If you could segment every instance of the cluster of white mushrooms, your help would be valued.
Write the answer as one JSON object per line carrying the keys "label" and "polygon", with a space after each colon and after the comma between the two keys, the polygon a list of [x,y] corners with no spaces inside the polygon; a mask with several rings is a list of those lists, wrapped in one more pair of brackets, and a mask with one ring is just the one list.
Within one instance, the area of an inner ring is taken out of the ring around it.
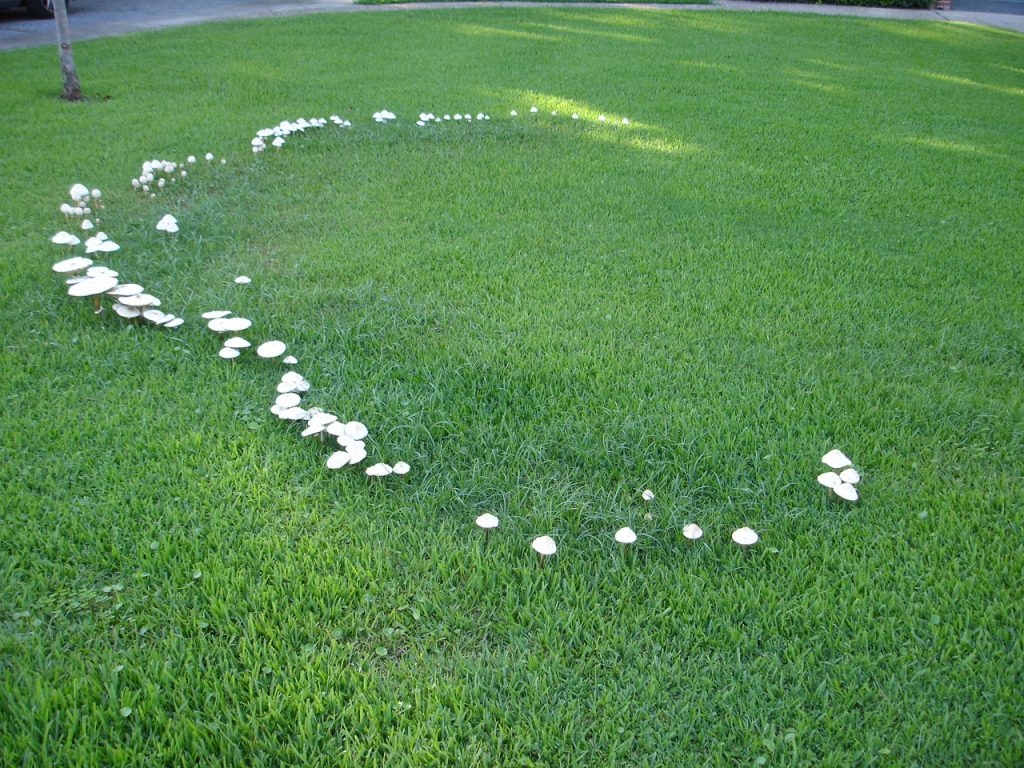
{"label": "cluster of white mushrooms", "polygon": [[[329,439],[337,444],[340,450],[333,451],[325,462],[326,469],[333,470],[360,464],[367,456],[366,441],[370,431],[363,423],[355,420],[342,422],[337,415],[315,407],[302,407],[302,397],[310,388],[310,383],[298,372],[290,370],[283,374],[276,388],[277,395],[269,410],[281,420],[302,423],[301,437],[316,436],[322,444]],[[233,315],[230,310],[210,310],[202,315],[211,331],[221,334],[244,332],[253,325],[250,319]],[[266,360],[279,360],[286,365],[295,365],[299,361],[292,355],[283,356],[288,346],[280,340],[268,340],[254,347],[256,357]],[[226,339],[218,354],[222,359],[233,360],[241,356],[243,351],[254,346],[242,336],[235,335]],[[400,461],[393,465],[378,463],[367,468],[364,473],[369,477],[385,477],[392,474],[405,475],[412,469],[408,463]],[[251,282],[245,275],[235,279],[236,284],[245,285]]]}
{"label": "cluster of white mushrooms", "polygon": [[[197,158],[193,155],[189,155],[184,162],[155,159],[143,161],[140,175],[131,180],[132,187],[151,197],[156,197],[156,191],[164,188],[168,182],[173,183],[188,176],[187,166],[191,166],[197,163]],[[203,156],[207,163],[212,163],[215,159],[215,154],[208,152]],[[219,163],[226,164],[226,159],[222,158]]]}
{"label": "cluster of white mushrooms", "polygon": [[[266,150],[268,139],[273,147],[280,149],[286,142],[286,138],[295,133],[303,133],[310,128],[321,128],[327,125],[328,119],[322,118],[300,118],[294,121],[285,120],[273,127],[259,129],[250,144],[253,153],[257,154]],[[339,127],[351,127],[351,122],[336,115],[331,115],[329,121]],[[374,113],[375,122],[384,122],[377,117],[380,113]],[[391,119],[395,118],[392,114]]]}
{"label": "cluster of white mushrooms", "polygon": [[[70,255],[52,265],[52,270],[65,277],[69,295],[73,297],[92,298],[94,313],[103,312],[102,300],[105,295],[114,299],[112,309],[120,317],[131,320],[143,319],[153,324],[171,328],[179,327],[185,320],[159,310],[161,302],[157,297],[145,292],[143,286],[133,283],[121,282],[118,272],[105,266],[96,264],[87,256],[98,252],[111,254],[121,248],[102,231],[98,231],[84,242],[85,256]],[[70,196],[82,210],[81,214],[74,212],[67,214],[64,206],[60,210],[67,215],[86,215],[90,210],[89,202],[96,208],[102,196],[99,189],[90,190],[84,185],[79,183],[70,187]],[[62,230],[51,237],[51,242],[69,249],[69,255],[81,242],[77,236]],[[94,225],[88,220],[84,220],[81,225],[86,229],[92,229]]]}
{"label": "cluster of white mushrooms", "polygon": [[[357,465],[366,460],[369,430],[361,421],[344,421],[336,415],[316,407],[303,407],[302,398],[310,389],[310,383],[297,371],[289,370],[282,374],[270,412],[282,420],[302,424],[301,436],[337,444],[324,463],[329,471]],[[118,273],[85,257],[70,255],[52,266],[54,271],[67,276],[68,295],[93,298],[96,313],[102,311],[101,298],[104,294],[116,299],[112,310],[125,319],[141,319],[170,328],[183,324],[183,319],[159,311],[160,300],[135,283],[120,283]],[[289,366],[299,363],[293,355],[285,355],[287,344],[274,339],[256,345],[238,334],[250,329],[252,321],[226,310],[213,310],[202,314],[210,331],[228,336],[217,354],[223,359],[234,360],[250,349],[261,360],[276,360]],[[832,471],[820,474],[816,480],[828,489],[830,498],[836,497],[852,502],[858,499],[856,484],[862,479],[848,457],[836,448],[823,455],[822,460]],[[150,159],[142,164],[142,173],[131,181],[133,187],[153,196],[170,181],[187,177],[187,166],[197,162],[191,155],[182,163]],[[284,145],[287,136],[326,126],[327,118],[299,119],[259,130],[250,145],[254,154],[266,150],[268,140],[276,149]],[[85,218],[101,207],[101,192],[77,183],[70,188],[71,204],[62,204],[60,210],[67,217],[79,217],[81,230],[93,230],[94,222]],[[488,121],[491,117],[484,113],[446,113],[440,116],[422,111],[415,124],[422,127],[432,123]],[[366,476],[374,478],[408,474],[411,465],[400,460],[393,465],[378,462],[365,469]],[[541,567],[559,548],[552,536],[544,535],[532,539],[531,548],[538,554]],[[100,231],[85,241],[86,254],[117,251],[119,246]],[[731,540],[745,551],[759,542],[758,534],[747,526],[732,531]],[[485,541],[500,525],[500,519],[490,512],[478,516],[474,522],[484,533]],[[638,541],[638,533],[628,526],[616,530],[612,539],[626,550]],[[71,250],[82,241],[72,233],[60,230],[50,240]],[[703,538],[704,530],[694,521],[681,528],[684,537],[693,543]],[[156,228],[169,234],[178,233],[178,220],[168,213],[158,221]],[[371,116],[378,124],[397,120],[395,113],[382,109]],[[351,127],[351,122],[333,114],[329,120],[339,127]],[[647,488],[639,494],[646,504],[654,501],[655,493]],[[242,274],[233,281],[239,285],[248,285],[252,279]],[[211,152],[204,156],[208,163],[215,159]],[[601,113],[596,120],[603,123],[608,119]],[[531,106],[529,114],[538,114],[538,107]],[[571,113],[572,120],[580,119],[579,113]],[[630,119],[622,117],[621,124],[628,125]]]}

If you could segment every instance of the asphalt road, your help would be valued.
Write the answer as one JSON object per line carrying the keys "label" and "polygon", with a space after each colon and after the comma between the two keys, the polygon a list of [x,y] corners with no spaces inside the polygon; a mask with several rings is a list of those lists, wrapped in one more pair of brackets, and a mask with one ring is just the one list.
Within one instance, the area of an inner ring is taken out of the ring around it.
{"label": "asphalt road", "polygon": [[[73,40],[78,40],[222,19],[257,18],[332,11],[393,11],[413,8],[417,6],[355,6],[352,0],[72,0],[70,19]],[[736,0],[712,0],[713,5],[689,6],[684,12],[697,12],[714,8],[863,16],[877,18],[908,18],[964,21],[1006,28],[1024,32],[1024,0],[952,0],[953,12],[911,11],[895,9],[818,5],[798,5],[782,2],[744,2]],[[53,20],[33,20],[20,10],[0,11],[0,50],[56,43]],[[433,9],[451,7],[451,3],[438,3],[425,6]],[[487,3],[474,3],[475,8]]]}

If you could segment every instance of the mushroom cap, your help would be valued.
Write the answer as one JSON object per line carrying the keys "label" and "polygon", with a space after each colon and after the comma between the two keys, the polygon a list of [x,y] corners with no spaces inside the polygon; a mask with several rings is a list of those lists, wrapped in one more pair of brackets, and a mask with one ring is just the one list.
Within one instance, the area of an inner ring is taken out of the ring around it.
{"label": "mushroom cap", "polygon": [[69,194],[72,199],[77,203],[89,195],[89,189],[84,184],[76,183],[70,187]]}
{"label": "mushroom cap", "polygon": [[349,463],[353,465],[358,464],[366,458],[367,454],[365,448],[361,445],[350,445],[347,449],[350,458]]}
{"label": "mushroom cap", "polygon": [[252,321],[246,318],[240,317],[221,317],[209,321],[207,327],[214,332],[221,333],[229,332],[236,333],[245,330],[252,326]]}
{"label": "mushroom cap", "polygon": [[115,297],[126,297],[140,294],[144,292],[143,286],[137,284],[127,283],[125,284],[120,284],[110,291],[108,291],[108,295]]}
{"label": "mushroom cap", "polygon": [[155,308],[145,310],[142,314],[143,318],[155,324],[160,324],[174,318],[173,316],[169,316],[160,310]]}
{"label": "mushroom cap", "polygon": [[160,302],[157,297],[144,293],[121,297],[121,303],[131,307],[138,307],[159,306]]}
{"label": "mushroom cap", "polygon": [[225,346],[237,349],[242,349],[250,347],[252,343],[241,337],[235,336],[228,339],[224,342],[224,346]]}
{"label": "mushroom cap", "polygon": [[205,312],[200,316],[204,319],[209,320],[225,317],[231,314],[231,310],[215,310],[211,311]]}
{"label": "mushroom cap", "polygon": [[833,489],[842,482],[839,475],[834,472],[830,471],[817,475],[817,482],[828,489]]}
{"label": "mushroom cap", "polygon": [[82,271],[93,264],[93,260],[83,257],[72,257],[53,264],[52,269],[55,272],[64,274]]}
{"label": "mushroom cap", "polygon": [[653,490],[649,489],[645,489],[641,495],[644,501],[652,501],[655,497]]}
{"label": "mushroom cap", "polygon": [[624,527],[616,531],[614,538],[617,543],[624,545],[628,545],[633,543],[637,540],[637,535],[633,529],[629,527]]}
{"label": "mushroom cap", "polygon": [[379,463],[368,467],[365,471],[366,475],[372,477],[382,477],[390,475],[393,471],[392,467],[384,463]]}
{"label": "mushroom cap", "polygon": [[68,294],[75,297],[87,297],[105,293],[112,288],[117,285],[117,277],[99,276],[89,278],[73,285],[68,290]]}
{"label": "mushroom cap", "polygon": [[293,365],[299,363],[296,357],[292,355],[287,355],[289,356],[284,357],[281,362],[288,365]]}
{"label": "mushroom cap", "polygon": [[295,393],[285,393],[278,396],[275,400],[276,405],[283,408],[288,408],[296,406],[301,402],[301,397]]}
{"label": "mushroom cap", "polygon": [[693,541],[698,540],[703,537],[703,532],[699,525],[695,523],[690,523],[683,527],[683,534],[686,539]]}
{"label": "mushroom cap", "polygon": [[237,358],[240,354],[239,350],[229,347],[223,347],[219,350],[218,355],[223,359],[232,359]]}
{"label": "mushroom cap", "polygon": [[164,324],[164,328],[176,328],[184,323],[184,318],[177,317]]}
{"label": "mushroom cap", "polygon": [[499,518],[490,513],[483,513],[476,518],[475,522],[478,527],[484,530],[490,530],[499,527],[500,523]]}
{"label": "mushroom cap", "polygon": [[337,469],[349,464],[349,454],[345,451],[336,451],[326,460],[326,468],[331,469]]}
{"label": "mushroom cap", "polygon": [[321,423],[314,423],[311,421],[305,429],[301,433],[301,437],[306,437],[321,433],[325,431],[325,426]]}
{"label": "mushroom cap", "polygon": [[121,318],[132,319],[140,316],[141,310],[123,304],[119,302],[115,302],[112,307],[115,313],[119,315]]}
{"label": "mushroom cap", "polygon": [[842,482],[847,483],[852,485],[858,483],[861,479],[859,474],[856,469],[850,467],[845,469],[839,474],[839,478]]}
{"label": "mushroom cap", "polygon": [[541,536],[534,539],[531,544],[532,549],[542,556],[549,556],[555,554],[557,550],[556,542],[549,536]]}
{"label": "mushroom cap", "polygon": [[82,241],[76,235],[62,230],[54,234],[51,238],[51,242],[60,245],[67,245],[71,246],[79,244]]}
{"label": "mushroom cap", "polygon": [[330,424],[338,421],[338,417],[334,414],[326,412],[317,412],[310,419],[311,424],[314,423],[325,427]]}
{"label": "mushroom cap", "polygon": [[118,273],[115,271],[104,266],[98,265],[87,268],[85,275],[88,277],[118,277]]}
{"label": "mushroom cap", "polygon": [[296,421],[308,419],[308,411],[300,407],[292,407],[282,410],[279,415],[281,419]]}
{"label": "mushroom cap", "polygon": [[234,281],[237,284],[242,285],[251,283],[251,278],[245,275],[240,275],[235,278]]}
{"label": "mushroom cap", "polygon": [[733,531],[731,539],[737,544],[744,547],[748,547],[756,544],[759,540],[759,536],[754,530],[748,527],[743,527]]}
{"label": "mushroom cap", "polygon": [[362,440],[366,438],[368,434],[368,430],[365,425],[357,421],[351,421],[346,424],[345,430],[347,436],[354,440]]}
{"label": "mushroom cap", "polygon": [[280,356],[286,349],[285,343],[277,340],[270,340],[259,345],[256,350],[256,354],[260,357],[266,359],[271,359]]}
{"label": "mushroom cap", "polygon": [[345,437],[345,441],[343,444],[339,439],[339,445],[347,445],[352,442],[347,437],[345,434],[345,424],[339,421],[335,421],[326,425],[325,430],[326,432],[334,437],[338,438]]}
{"label": "mushroom cap", "polygon": [[854,485],[849,483],[844,482],[836,486],[834,490],[837,496],[845,500],[853,502],[859,499],[858,493]]}
{"label": "mushroom cap", "polygon": [[827,453],[822,457],[821,461],[832,469],[841,469],[852,464],[851,460],[839,449],[833,449]]}
{"label": "mushroom cap", "polygon": [[399,461],[393,466],[393,470],[394,474],[399,475],[407,475],[411,468],[409,464],[403,461]]}

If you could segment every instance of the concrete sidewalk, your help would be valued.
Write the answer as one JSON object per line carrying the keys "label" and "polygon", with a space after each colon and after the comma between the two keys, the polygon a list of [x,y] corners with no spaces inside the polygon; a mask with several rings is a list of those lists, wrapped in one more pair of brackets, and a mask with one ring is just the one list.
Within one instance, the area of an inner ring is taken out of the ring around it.
{"label": "concrete sidewalk", "polygon": [[[399,5],[356,5],[350,0],[181,0],[171,3],[158,0],[78,0],[70,17],[73,39],[78,40],[220,20],[262,18],[326,12],[400,12],[404,11],[506,7],[627,8],[696,13],[712,10],[728,10],[799,13],[885,19],[948,21],[970,23],[1024,32],[1024,15],[952,11],[915,10],[767,2],[748,2],[744,0],[714,0],[710,5],[657,5],[641,4],[610,5],[606,3],[461,2],[414,3]],[[32,20],[17,12],[0,13],[0,50],[55,44],[55,31],[52,20]]]}

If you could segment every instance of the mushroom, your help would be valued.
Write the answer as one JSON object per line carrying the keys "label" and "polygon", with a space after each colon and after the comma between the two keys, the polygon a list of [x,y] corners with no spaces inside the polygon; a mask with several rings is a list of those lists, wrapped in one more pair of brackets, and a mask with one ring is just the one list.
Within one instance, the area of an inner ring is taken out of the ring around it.
{"label": "mushroom", "polygon": [[368,434],[368,430],[365,425],[357,421],[351,421],[346,424],[345,431],[348,437],[354,440],[362,440],[366,438]]}
{"label": "mushroom", "polygon": [[393,466],[393,470],[394,474],[402,476],[408,474],[411,468],[409,464],[403,461],[399,461]]}
{"label": "mushroom", "polygon": [[655,497],[653,490],[649,489],[644,489],[641,495],[644,501],[648,502],[652,501]]}
{"label": "mushroom", "polygon": [[851,460],[839,449],[833,449],[827,453],[822,457],[821,461],[832,469],[841,469],[852,464]]}
{"label": "mushroom", "polygon": [[329,456],[326,462],[326,467],[329,469],[338,469],[348,464],[350,459],[349,454],[345,451],[336,451]]}
{"label": "mushroom", "polygon": [[291,355],[287,355],[289,356],[284,357],[281,362],[287,365],[293,365],[299,363],[296,357]]}
{"label": "mushroom", "polygon": [[283,408],[288,408],[298,406],[302,398],[296,393],[285,393],[278,396],[275,400],[276,405]]}
{"label": "mushroom", "polygon": [[256,350],[256,354],[260,357],[266,359],[271,359],[280,356],[286,350],[286,346],[282,341],[273,340],[262,343]]}
{"label": "mushroom", "polygon": [[106,267],[97,265],[88,268],[85,273],[86,277],[119,277],[117,272]]}
{"label": "mushroom", "polygon": [[120,303],[130,307],[141,308],[153,306],[154,307],[160,306],[160,300],[154,296],[146,293],[140,293],[127,296],[120,297]]}
{"label": "mushroom", "polygon": [[100,276],[98,277],[92,277],[72,285],[68,290],[68,294],[75,297],[92,297],[94,304],[94,310],[97,314],[102,311],[101,299],[101,295],[105,293],[117,285],[117,277]]}
{"label": "mushroom", "polygon": [[78,244],[82,241],[78,237],[65,231],[59,231],[51,238],[51,242],[60,245],[73,246]]}
{"label": "mushroom", "polygon": [[52,265],[52,270],[60,274],[70,274],[84,270],[94,263],[92,260],[84,257],[73,257],[58,262]]}
{"label": "mushroom", "polygon": [[223,359],[232,359],[237,358],[240,354],[239,350],[234,348],[225,346],[219,350],[218,355]]}
{"label": "mushroom", "polygon": [[859,496],[855,486],[853,484],[842,482],[833,489],[836,495],[845,500],[853,502],[858,500]]}
{"label": "mushroom", "polygon": [[145,319],[155,324],[161,324],[170,320],[173,319],[173,315],[169,316],[157,308],[153,308],[143,311],[142,316]]}
{"label": "mushroom", "polygon": [[110,291],[107,292],[108,295],[114,297],[124,297],[138,295],[144,292],[143,286],[136,284],[127,283],[125,284],[120,284]]}
{"label": "mushroom", "polygon": [[484,513],[475,518],[475,523],[484,533],[484,542],[486,546],[490,531],[499,527],[500,522],[498,517],[490,513]]}
{"label": "mushroom", "polygon": [[217,319],[225,317],[231,314],[231,310],[214,310],[202,313],[201,318],[208,320]]}
{"label": "mushroom", "polygon": [[123,304],[119,302],[115,302],[112,307],[113,311],[121,317],[127,319],[133,319],[139,317],[141,314],[141,310]]}
{"label": "mushroom", "polygon": [[748,527],[743,527],[733,531],[731,539],[738,545],[745,549],[751,547],[759,541],[759,536],[754,530]]}
{"label": "mushroom", "polygon": [[240,275],[235,278],[234,281],[236,284],[243,285],[251,283],[251,278],[245,275]]}
{"label": "mushroom", "polygon": [[164,328],[176,328],[184,323],[184,319],[178,316],[169,322],[165,323]]}
{"label": "mushroom", "polygon": [[241,317],[221,317],[209,321],[207,327],[214,332],[221,333],[229,332],[236,333],[248,329],[252,324],[251,320]]}
{"label": "mushroom", "polygon": [[696,541],[703,537],[703,532],[699,525],[695,523],[691,523],[684,526],[683,531],[684,537],[691,541]]}
{"label": "mushroom", "polygon": [[242,337],[234,336],[224,341],[224,346],[237,349],[242,349],[250,347],[251,343]]}
{"label": "mushroom", "polygon": [[555,554],[557,550],[557,546],[554,540],[549,536],[544,535],[536,538],[532,541],[531,546],[534,551],[538,553],[539,557],[539,567],[543,567],[546,558]]}
{"label": "mushroom", "polygon": [[636,542],[637,538],[637,535],[633,529],[627,526],[619,529],[614,535],[615,541],[623,547],[624,552],[628,551],[629,546]]}
{"label": "mushroom", "polygon": [[370,477],[384,477],[392,474],[394,468],[384,463],[379,463],[368,467],[365,471],[366,475]]}

